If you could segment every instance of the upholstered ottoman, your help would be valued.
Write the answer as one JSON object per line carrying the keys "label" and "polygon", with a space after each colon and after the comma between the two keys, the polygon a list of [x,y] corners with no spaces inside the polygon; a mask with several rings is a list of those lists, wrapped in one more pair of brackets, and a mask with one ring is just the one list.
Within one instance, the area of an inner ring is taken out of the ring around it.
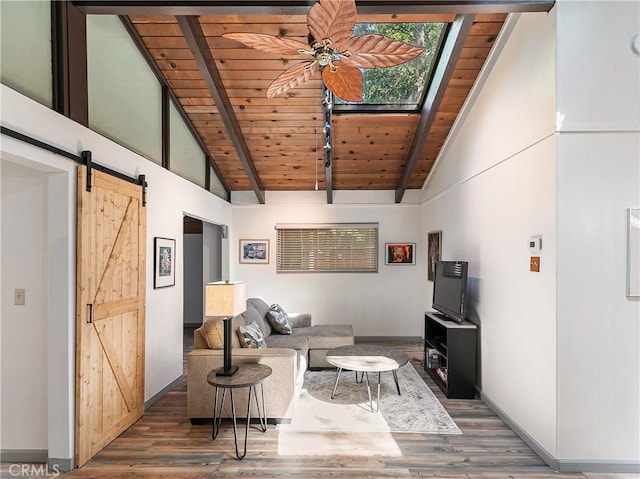
{"label": "upholstered ottoman", "polygon": [[327,352],[332,349],[340,346],[353,345],[354,341],[353,329],[351,325],[315,325],[310,327],[294,328],[292,335],[306,337],[309,343],[309,368],[317,368],[334,367],[326,361],[325,357]]}

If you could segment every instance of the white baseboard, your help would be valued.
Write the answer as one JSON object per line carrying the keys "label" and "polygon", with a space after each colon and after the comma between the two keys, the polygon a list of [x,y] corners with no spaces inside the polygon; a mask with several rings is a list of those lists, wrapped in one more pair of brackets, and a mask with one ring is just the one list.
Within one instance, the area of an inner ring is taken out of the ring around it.
{"label": "white baseboard", "polygon": [[168,392],[178,385],[183,379],[184,375],[181,375],[149,399],[144,403],[144,410],[146,411],[156,402],[161,398]]}
{"label": "white baseboard", "polygon": [[602,461],[584,460],[580,461],[570,460],[558,460],[559,468],[559,472],[582,472],[608,474],[611,473],[636,474],[640,474],[640,462],[630,461]]}
{"label": "white baseboard", "polygon": [[75,469],[75,462],[74,458],[48,458],[48,450],[24,450],[0,450],[0,456],[2,464],[33,464],[41,465],[41,467],[36,467],[32,470],[33,474],[53,476],[60,472],[67,472]]}
{"label": "white baseboard", "polygon": [[413,342],[421,344],[424,342],[420,336],[355,336],[353,340],[357,343],[376,342]]}
{"label": "white baseboard", "polygon": [[556,471],[564,473],[577,472],[608,473],[624,473],[629,474],[640,473],[640,462],[635,461],[597,460],[569,460],[557,459],[523,429],[490,398],[485,394],[481,392],[481,399],[545,462]]}
{"label": "white baseboard", "polygon": [[555,470],[559,470],[559,466],[555,458],[551,453],[550,453],[523,429],[490,398],[485,393],[481,393],[481,399],[486,404],[538,455],[542,460]]}
{"label": "white baseboard", "polygon": [[46,463],[48,458],[48,450],[14,449],[9,450],[1,450],[0,455],[2,463]]}
{"label": "white baseboard", "polygon": [[48,466],[50,470],[55,470],[63,472],[67,472],[75,469],[75,458],[72,457],[67,459],[61,458],[49,458],[47,462]]}

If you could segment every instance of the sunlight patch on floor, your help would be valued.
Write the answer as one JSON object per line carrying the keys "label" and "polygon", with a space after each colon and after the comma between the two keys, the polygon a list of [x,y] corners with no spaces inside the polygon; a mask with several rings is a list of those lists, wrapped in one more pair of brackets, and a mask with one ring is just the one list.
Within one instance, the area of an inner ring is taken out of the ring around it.
{"label": "sunlight patch on floor", "polygon": [[298,456],[302,455],[325,456],[402,456],[401,451],[391,433],[378,432],[372,433],[353,433],[307,432],[278,430],[278,454],[286,456]]}
{"label": "sunlight patch on floor", "polygon": [[[307,389],[303,389],[297,402],[295,414],[290,424],[284,424],[278,425],[278,429],[303,432],[345,432],[349,431],[358,432],[389,432],[392,431],[381,413],[372,413],[369,403],[341,404],[337,401],[324,401],[310,395]],[[375,400],[374,409],[378,407]]]}

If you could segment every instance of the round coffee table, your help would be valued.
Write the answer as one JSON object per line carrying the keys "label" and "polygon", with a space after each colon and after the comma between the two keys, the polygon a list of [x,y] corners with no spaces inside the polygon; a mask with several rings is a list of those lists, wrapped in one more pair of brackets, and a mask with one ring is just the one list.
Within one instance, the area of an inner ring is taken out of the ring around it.
{"label": "round coffee table", "polygon": [[[404,353],[391,348],[372,344],[362,344],[344,346],[332,349],[326,355],[327,362],[337,367],[337,377],[331,397],[333,399],[335,395],[342,370],[350,370],[356,372],[356,382],[361,383],[366,378],[367,389],[371,412],[379,411],[380,389],[380,376],[382,372],[392,371],[398,394],[401,395],[397,373],[398,369],[408,363],[408,356]],[[377,398],[376,409],[374,410],[368,373],[378,373]],[[358,372],[362,375],[358,381]]]}

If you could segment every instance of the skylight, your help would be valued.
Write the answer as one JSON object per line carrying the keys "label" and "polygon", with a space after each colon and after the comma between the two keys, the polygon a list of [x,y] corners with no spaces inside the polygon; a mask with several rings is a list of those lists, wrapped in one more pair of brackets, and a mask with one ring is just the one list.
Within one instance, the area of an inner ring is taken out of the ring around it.
{"label": "skylight", "polygon": [[336,109],[341,111],[350,110],[360,111],[364,109],[401,110],[417,110],[420,106],[433,71],[434,62],[440,51],[447,24],[443,23],[357,23],[354,29],[354,35],[373,34],[379,34],[414,45],[419,45],[425,47],[425,51],[417,58],[406,63],[388,68],[362,69],[364,80],[362,102],[347,102],[336,97],[335,102]]}

